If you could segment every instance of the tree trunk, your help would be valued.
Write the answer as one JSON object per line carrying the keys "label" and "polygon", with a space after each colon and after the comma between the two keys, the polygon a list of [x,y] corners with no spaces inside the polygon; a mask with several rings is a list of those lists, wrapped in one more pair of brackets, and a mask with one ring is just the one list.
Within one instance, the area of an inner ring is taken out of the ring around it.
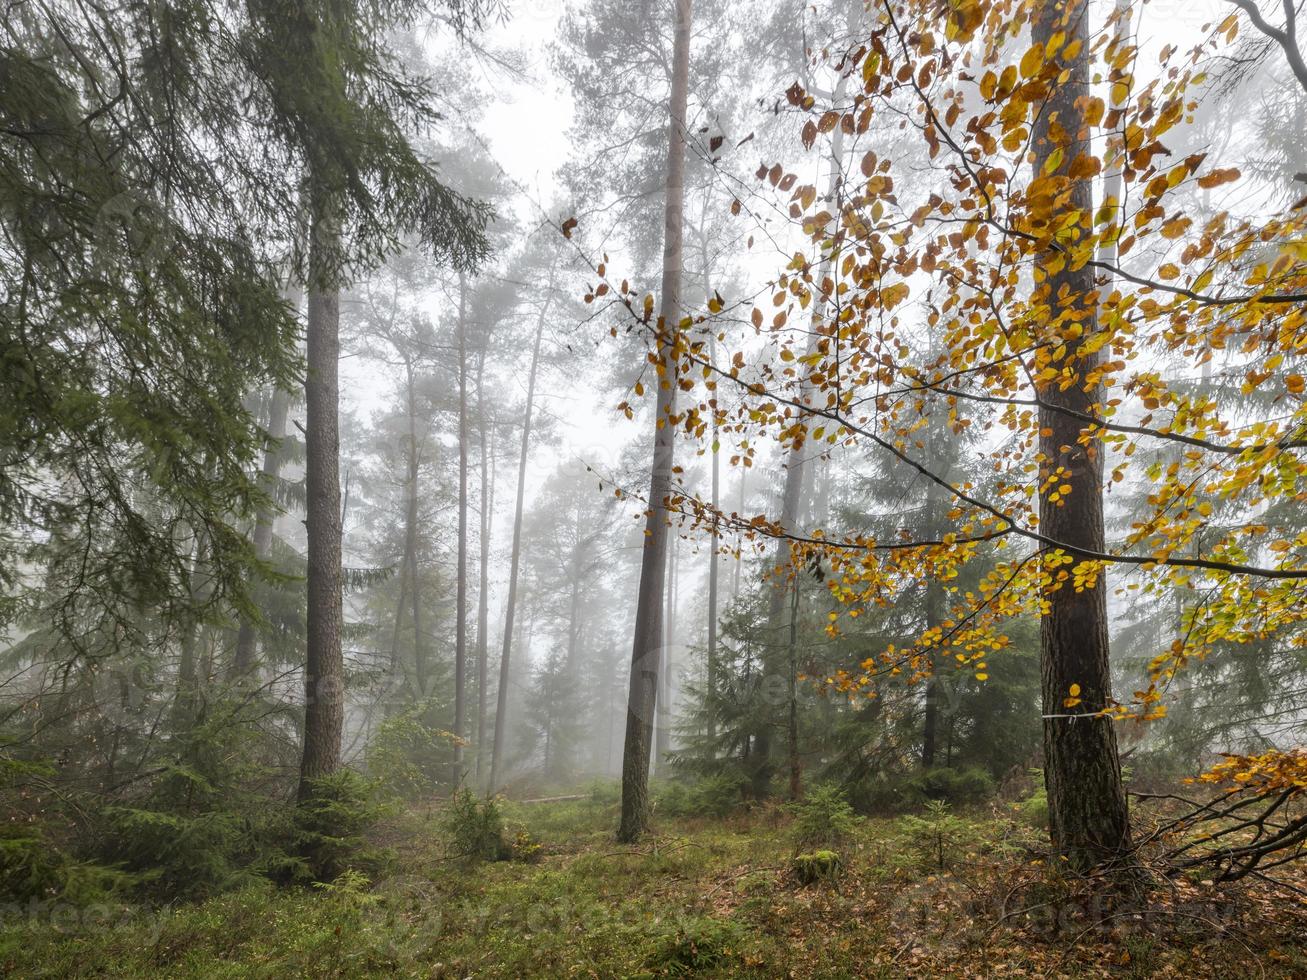
{"label": "tree trunk", "polygon": [[[175,733],[189,730],[194,723],[196,710],[200,697],[200,669],[196,659],[202,627],[198,622],[183,623],[179,653],[177,689],[172,707],[170,726]],[[208,560],[208,539],[201,534],[197,534],[188,579],[187,592],[192,603],[208,596],[212,587],[212,580],[205,567]],[[203,573],[206,577],[204,583],[197,587],[196,578]]]}
{"label": "tree trunk", "polygon": [[[279,388],[273,388],[268,429],[268,443],[265,450],[260,479],[263,491],[271,497],[275,490],[281,466],[281,442],[285,435],[289,406],[289,394]],[[243,616],[239,629],[228,680],[236,682],[246,679],[254,668],[257,636],[253,620]],[[256,559],[266,561],[270,553],[276,512],[274,502],[270,500],[258,509],[252,539]]]}
{"label": "tree trunk", "polygon": [[477,690],[478,694],[475,773],[477,785],[482,786],[484,777],[487,710],[489,600],[489,565],[493,502],[493,470],[487,435],[487,416],[483,385],[486,350],[484,346],[478,359],[477,382],[477,400],[479,416],[479,435],[481,464],[480,527],[480,557],[478,603],[477,664]]}
{"label": "tree trunk", "polygon": [[[720,546],[719,526],[716,517],[720,507],[720,482],[719,427],[714,403],[712,423],[711,468],[711,505],[714,520],[710,530],[710,542],[707,607],[706,671],[705,686],[711,704],[715,698],[717,670],[717,647]],[[710,259],[708,251],[705,213],[700,226],[701,261],[703,268],[706,299],[711,299],[712,293]],[[709,712],[708,729],[709,746],[715,741],[716,729],[714,712]],[[709,335],[709,361],[715,364],[716,348],[716,330]],[[705,212],[707,198],[705,194]]]}
{"label": "tree trunk", "polygon": [[662,696],[659,700],[656,715],[656,726],[654,771],[661,774],[670,750],[671,724],[673,715],[672,692],[672,650],[676,641],[676,618],[678,559],[678,542],[674,538],[669,547],[666,594],[665,631],[659,684]]}
{"label": "tree trunk", "polygon": [[[922,769],[931,769],[936,763],[939,726],[939,705],[940,681],[936,674],[942,665],[936,651],[933,647],[930,652],[931,672],[926,684],[923,726]],[[934,539],[943,536],[943,506],[942,489],[931,480],[925,488],[924,518],[922,530],[924,539]],[[933,419],[928,423],[927,454],[937,468],[937,475],[950,480],[953,458],[949,448],[952,444],[946,435],[943,439],[936,427],[939,423]],[[924,585],[924,617],[926,630],[941,626],[944,621],[944,586],[937,576],[930,575]]]}
{"label": "tree trunk", "polygon": [[[417,432],[416,388],[412,362],[406,359],[405,363],[407,387],[409,426],[408,491],[405,536],[405,561],[407,566],[411,614],[414,638],[414,677],[417,688],[414,699],[420,713],[425,713],[429,696],[427,662],[421,622],[421,596],[418,560],[418,546],[420,453]],[[401,605],[405,590],[401,584]]]}
{"label": "tree trunk", "polygon": [[305,682],[306,706],[303,748],[298,796],[303,801],[313,794],[313,780],[333,773],[339,768],[344,706],[343,661],[341,643],[342,618],[341,515],[338,420],[339,297],[333,276],[327,272],[339,251],[340,233],[334,198],[318,192],[313,202],[307,329],[306,424],[307,616]]}
{"label": "tree trunk", "polygon": [[463,756],[462,743],[466,728],[466,662],[468,533],[468,473],[469,439],[466,348],[466,302],[467,286],[465,273],[459,272],[458,370],[459,386],[459,473],[455,656],[454,730],[455,742],[455,782],[461,782],[461,768]]}
{"label": "tree trunk", "polygon": [[582,514],[579,504],[574,504],[574,536],[570,567],[570,589],[568,629],[565,670],[568,683],[575,685],[579,684],[580,679],[577,673],[577,660],[580,632],[581,604],[581,592],[580,583],[586,547],[588,540],[582,522]]}
{"label": "tree trunk", "polygon": [[[737,514],[743,519],[746,505],[746,497],[748,468],[742,463],[740,467],[739,492]],[[738,599],[741,587],[741,580],[742,558],[737,551],[733,568],[733,574],[731,598],[733,604]]]}
{"label": "tree trunk", "polygon": [[[785,537],[777,540],[774,563],[777,580],[772,583],[768,598],[765,645],[770,663],[764,664],[763,678],[777,672],[787,606],[794,607],[786,601],[794,584],[795,570],[790,567],[790,543]],[[797,533],[806,477],[805,453],[809,451],[806,443],[792,445],[786,454],[779,526],[785,534]],[[770,720],[765,720],[756,737],[753,755],[752,792],[757,799],[768,795],[772,774]],[[832,132],[829,157],[831,168],[826,193],[833,214],[839,214],[837,198],[841,183],[845,133],[838,125]],[[814,298],[808,353],[816,350],[824,300],[819,296]],[[825,250],[816,272],[815,283],[818,291],[830,276],[833,266],[833,252]],[[841,73],[832,101],[836,105],[840,104],[847,88],[848,76]],[[810,397],[809,385],[804,381],[797,400],[805,405]]]}
{"label": "tree trunk", "polygon": [[504,635],[500,667],[489,788],[492,793],[497,789],[507,749],[505,742],[505,726],[508,709],[509,679],[511,675],[511,654],[520,557],[526,475],[537,369],[544,327],[553,298],[553,275],[551,270],[549,290],[539,315],[530,365],[520,453],[511,551],[509,584],[506,605]]}
{"label": "tree trunk", "polygon": [[791,590],[789,637],[787,665],[788,695],[787,743],[789,762],[789,799],[796,802],[802,795],[802,772],[798,746],[797,651],[800,592],[800,583],[796,578]]}
{"label": "tree trunk", "polygon": [[692,0],[676,0],[676,18],[669,109],[669,130],[665,193],[662,291],[657,340],[658,373],[653,456],[640,581],[638,590],[623,759],[621,818],[617,836],[623,843],[636,841],[648,826],[648,782],[651,742],[663,640],[662,607],[669,519],[666,502],[672,490],[673,440],[678,358],[676,351],[681,314],[680,287],[683,227],[685,135]]}
{"label": "tree trunk", "polygon": [[[1076,590],[1068,583],[1050,592],[1041,622],[1041,666],[1044,713],[1045,774],[1053,844],[1074,868],[1084,870],[1122,857],[1130,847],[1127,801],[1122,788],[1114,722],[1095,714],[1109,702],[1111,694],[1105,573],[1100,569],[1092,587]],[[1045,462],[1041,469],[1040,532],[1059,542],[1096,552],[1105,551],[1101,481],[1103,457],[1092,438],[1082,443],[1082,422],[1057,408],[1094,415],[1099,392],[1084,381],[1099,359],[1073,340],[1055,366],[1070,384],[1049,383],[1041,389],[1039,448]],[[1040,6],[1033,27],[1034,42],[1046,44],[1054,33],[1065,30],[1067,48],[1079,40],[1082,54],[1061,68],[1066,79],[1054,89],[1036,120],[1034,132],[1034,173],[1049,173],[1052,154],[1060,151],[1063,160],[1051,173],[1064,173],[1080,152],[1090,149],[1078,105],[1088,99],[1088,0],[1063,0]],[[1066,268],[1052,275],[1036,270],[1035,304],[1047,305],[1050,328],[1079,323],[1084,338],[1096,331],[1096,309],[1083,301],[1095,289],[1091,268]],[[1088,229],[1092,207],[1091,182],[1081,179],[1073,183],[1065,206],[1085,216],[1081,227]],[[1064,707],[1074,685],[1078,685],[1079,705]],[[1060,484],[1072,489],[1054,502],[1049,495]],[[1046,478],[1060,466],[1063,474],[1049,486]],[[1050,129],[1071,143],[1063,147]],[[1060,553],[1048,550],[1045,561]]]}

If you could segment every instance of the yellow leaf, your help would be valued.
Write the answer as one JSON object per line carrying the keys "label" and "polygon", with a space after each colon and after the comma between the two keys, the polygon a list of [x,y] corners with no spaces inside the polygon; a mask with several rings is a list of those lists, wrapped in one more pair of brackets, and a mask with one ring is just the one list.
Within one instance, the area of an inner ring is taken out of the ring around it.
{"label": "yellow leaf", "polygon": [[1020,61],[1020,73],[1023,78],[1030,78],[1037,74],[1043,66],[1045,58],[1043,43],[1037,42],[1029,48]]}

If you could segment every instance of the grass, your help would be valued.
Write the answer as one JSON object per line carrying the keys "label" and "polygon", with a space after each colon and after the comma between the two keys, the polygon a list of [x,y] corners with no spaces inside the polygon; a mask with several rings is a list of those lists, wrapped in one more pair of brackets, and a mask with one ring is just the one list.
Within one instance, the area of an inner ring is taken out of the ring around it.
{"label": "grass", "polygon": [[788,867],[793,850],[788,815],[775,808],[720,820],[660,819],[656,836],[630,848],[614,843],[615,805],[585,800],[504,807],[508,831],[525,828],[542,843],[539,862],[468,864],[447,857],[434,811],[416,808],[392,820],[378,836],[394,855],[388,867],[366,878],[350,873],[324,889],[279,889],[263,883],[195,905],[160,910],[129,906],[94,910],[8,909],[0,936],[0,974],[28,977],[617,977],[663,976],[946,977],[1059,974],[1073,976],[1301,976],[1307,973],[1307,933],[1300,904],[1264,886],[1225,892],[1199,882],[1167,883],[1146,912],[1094,907],[1032,854],[1039,835],[1004,812],[963,813],[969,850],[945,872],[917,840],[919,829],[901,820],[862,820],[842,850],[844,868],[837,882],[802,887]]}

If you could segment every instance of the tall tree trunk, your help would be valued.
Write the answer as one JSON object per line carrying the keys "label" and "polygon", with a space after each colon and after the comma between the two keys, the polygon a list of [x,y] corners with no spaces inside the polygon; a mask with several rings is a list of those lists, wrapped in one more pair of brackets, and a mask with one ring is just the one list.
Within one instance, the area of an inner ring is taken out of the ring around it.
{"label": "tall tree trunk", "polygon": [[[710,532],[707,609],[706,671],[705,686],[711,704],[715,699],[717,671],[717,641],[720,556],[720,534],[716,516],[720,507],[720,477],[719,430],[714,397],[713,404],[711,459],[711,506],[714,519]],[[712,296],[711,271],[705,214],[701,217],[700,232],[701,262],[704,274],[705,300],[710,300]],[[716,735],[715,712],[709,711],[708,738],[711,747]],[[716,331],[712,330],[709,337],[709,361],[715,364],[716,348]],[[709,196],[705,194],[705,213]]]}
{"label": "tall tree trunk", "polygon": [[[200,697],[200,669],[197,660],[197,654],[202,628],[199,622],[183,623],[179,653],[177,689],[172,707],[170,724],[173,731],[182,732],[189,730],[194,723],[196,710]],[[187,592],[192,603],[207,597],[212,590],[212,580],[205,569],[209,552],[207,536],[197,533],[188,578]],[[203,572],[206,576],[205,581],[197,587],[196,579]]]}
{"label": "tall tree trunk", "polygon": [[789,766],[789,798],[793,801],[802,797],[802,771],[799,752],[797,685],[798,674],[797,655],[800,594],[800,584],[797,577],[791,589],[787,667],[788,697],[787,742]]}
{"label": "tall tree trunk", "polygon": [[[408,559],[407,551],[400,561],[400,571],[399,592],[395,610],[395,615],[392,636],[392,644],[389,667],[392,678],[407,678],[407,669],[401,669],[399,649],[403,617],[408,601]],[[397,707],[396,702],[398,698],[389,695],[382,715],[389,718]],[[407,682],[405,684],[404,696],[408,695]]]}
{"label": "tall tree trunk", "polygon": [[[777,540],[774,562],[776,579],[769,589],[765,645],[770,663],[764,663],[763,678],[779,672],[778,656],[783,649],[782,631],[786,629],[785,615],[794,604],[786,601],[795,585],[796,570],[791,567],[789,541],[783,537]],[[797,533],[807,474],[805,454],[810,450],[805,442],[792,444],[786,455],[779,522],[781,530],[787,534]],[[752,763],[752,791],[755,798],[767,795],[774,769],[771,757],[771,720],[766,718],[756,735]],[[839,216],[840,207],[837,200],[843,171],[844,129],[838,125],[832,133],[829,159],[831,167],[826,193],[832,214]],[[813,301],[808,354],[816,350],[825,300],[817,296]],[[825,249],[814,279],[818,291],[832,275],[834,252]],[[841,74],[831,103],[839,106],[847,89],[848,74]],[[810,397],[810,387],[804,380],[797,400],[805,405]]]}
{"label": "tall tree trunk", "polygon": [[489,565],[493,502],[493,472],[487,434],[487,414],[483,384],[487,343],[478,357],[477,384],[477,396],[481,469],[481,485],[479,522],[480,534],[479,543],[480,547],[477,643],[477,720],[475,774],[477,785],[482,786],[484,777],[487,710],[489,601]]}
{"label": "tall tree trunk", "polygon": [[303,747],[298,795],[302,801],[313,795],[313,780],[334,773],[339,767],[344,708],[343,658],[341,644],[342,619],[341,519],[338,418],[339,296],[332,267],[339,252],[340,229],[335,196],[317,191],[312,202],[310,265],[307,328],[306,426],[307,616],[305,682],[306,706]]}
{"label": "tall tree trunk", "polygon": [[[935,675],[942,665],[933,647],[930,652],[930,675],[926,682],[923,726],[922,767],[927,770],[935,766],[938,746],[940,679]],[[943,535],[943,504],[942,489],[931,480],[925,488],[924,518],[922,530],[924,539],[937,539]],[[936,421],[931,419],[927,439],[927,455],[937,468],[938,475],[946,479],[951,479],[952,461],[951,442],[936,429]],[[924,586],[924,616],[926,630],[941,626],[944,620],[944,586],[937,576],[928,576]]]}
{"label": "tall tree trunk", "polygon": [[492,792],[497,789],[507,750],[505,739],[514,622],[520,560],[526,473],[528,459],[535,387],[541,343],[549,309],[553,300],[554,277],[551,269],[549,290],[539,315],[530,365],[519,462],[510,563],[509,585],[506,603],[504,635],[500,666],[489,788]]}
{"label": "tall tree trunk", "polygon": [[[408,481],[405,536],[405,562],[407,566],[414,644],[414,676],[417,689],[413,700],[421,713],[425,713],[430,695],[426,651],[421,623],[421,595],[418,557],[420,451],[417,429],[416,387],[412,361],[405,359],[409,424]],[[401,606],[404,591],[401,584]]]}
{"label": "tall tree trunk", "polygon": [[[1089,868],[1124,856],[1130,843],[1127,803],[1122,786],[1114,722],[1095,714],[1110,701],[1111,691],[1105,573],[1100,569],[1092,587],[1075,590],[1068,584],[1049,593],[1041,624],[1041,666],[1044,713],[1045,774],[1053,844],[1075,869]],[[1095,552],[1105,551],[1101,482],[1102,455],[1093,439],[1082,442],[1083,425],[1076,416],[1096,414],[1099,391],[1085,381],[1099,360],[1072,340],[1054,366],[1064,377],[1041,388],[1039,449],[1045,461],[1041,468],[1040,531],[1056,541]],[[1063,77],[1035,120],[1033,172],[1064,174],[1080,152],[1090,151],[1080,107],[1089,95],[1087,52],[1089,48],[1089,0],[1062,0],[1039,6],[1033,28],[1034,42],[1047,44],[1053,34],[1065,30],[1066,46],[1082,48],[1080,54],[1062,67]],[[1050,328],[1078,322],[1082,337],[1090,338],[1097,329],[1095,308],[1083,300],[1095,290],[1091,268],[1067,268],[1050,275],[1037,268],[1034,303],[1047,307]],[[1083,214],[1082,228],[1089,229],[1093,207],[1090,181],[1074,180],[1065,207]],[[1064,473],[1053,485],[1069,484],[1072,492],[1052,501],[1046,477],[1059,466]],[[1078,685],[1079,705],[1064,707],[1073,685]],[[1063,158],[1059,167],[1049,167],[1055,151]],[[1066,134],[1064,147],[1050,131]]]}
{"label": "tall tree trunk", "polygon": [[[270,498],[275,491],[281,464],[281,442],[285,435],[289,406],[289,393],[274,387],[271,399],[267,442],[260,477],[262,489]],[[254,667],[257,637],[254,622],[248,617],[243,617],[238,633],[229,674],[229,681],[238,682],[248,677]],[[274,502],[270,499],[258,509],[252,539],[256,559],[266,561],[270,553],[276,512]]]}
{"label": "tall tree trunk", "polygon": [[[746,504],[747,479],[748,468],[741,463],[740,470],[738,506],[737,513],[742,519]],[[737,553],[735,557],[731,595],[732,603],[739,599],[741,584],[742,557]]]}
{"label": "tall tree trunk", "polygon": [[468,417],[466,343],[466,308],[467,286],[465,273],[459,272],[458,368],[459,386],[459,479],[456,608],[454,725],[456,782],[461,781],[462,743],[466,728],[466,664],[468,532],[468,463],[470,438]]}
{"label": "tall tree trunk", "polygon": [[648,825],[648,782],[651,742],[663,640],[662,607],[669,519],[666,503],[672,489],[673,441],[678,359],[676,349],[679,336],[684,194],[685,138],[692,0],[677,0],[671,83],[665,193],[662,289],[657,341],[658,374],[653,455],[641,574],[638,590],[623,759],[621,818],[617,836],[621,842],[637,841]]}
{"label": "tall tree trunk", "polygon": [[581,579],[587,541],[580,505],[574,505],[574,538],[570,566],[570,589],[568,631],[565,667],[566,676],[570,684],[577,685],[580,680],[577,671],[577,657],[579,644],[581,609]]}

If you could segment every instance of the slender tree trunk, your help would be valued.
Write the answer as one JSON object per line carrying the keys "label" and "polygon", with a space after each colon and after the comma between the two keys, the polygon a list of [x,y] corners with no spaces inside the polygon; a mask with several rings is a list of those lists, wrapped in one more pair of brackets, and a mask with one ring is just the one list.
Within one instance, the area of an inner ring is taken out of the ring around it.
{"label": "slender tree trunk", "polygon": [[[742,464],[740,468],[739,491],[737,514],[743,518],[745,512],[748,468]],[[737,553],[735,557],[731,595],[732,603],[738,600],[741,584],[742,557]]]}
{"label": "slender tree trunk", "polygon": [[[180,732],[190,730],[195,720],[195,714],[200,696],[200,669],[196,659],[202,626],[198,623],[187,623],[183,625],[179,654],[177,688],[172,708],[170,724],[173,731]],[[207,538],[197,534],[188,579],[188,594],[193,602],[208,595],[211,590],[211,578],[197,588],[196,579],[203,571],[207,562],[208,548]]]}
{"label": "slender tree trunk", "polygon": [[658,375],[653,456],[641,574],[638,591],[623,760],[621,819],[617,836],[621,842],[637,841],[648,825],[648,783],[651,743],[663,641],[662,604],[667,552],[668,517],[666,501],[672,490],[673,441],[678,358],[676,352],[681,314],[680,287],[682,260],[685,137],[692,0],[676,0],[676,17],[669,111],[669,130],[665,193],[662,291],[657,340]]}
{"label": "slender tree trunk", "polygon": [[[407,567],[414,645],[414,677],[417,688],[414,699],[421,713],[425,713],[430,695],[426,651],[421,623],[421,595],[418,556],[420,449],[417,431],[416,385],[412,363],[406,359],[405,363],[407,387],[409,432],[408,475],[408,492],[405,533],[405,562]],[[401,601],[405,591],[401,585]]]}
{"label": "slender tree trunk", "polygon": [[547,317],[553,298],[553,275],[551,270],[549,290],[539,315],[530,365],[519,462],[510,563],[509,585],[506,603],[504,636],[500,667],[489,788],[492,792],[497,789],[507,750],[505,739],[514,622],[518,583],[526,474],[536,378],[542,339]]}
{"label": "slender tree trunk", "polygon": [[[935,675],[941,665],[933,647],[930,653],[930,675],[926,683],[923,726],[922,765],[925,770],[935,766],[938,747],[940,679]],[[928,540],[942,536],[943,502],[941,488],[933,482],[929,482],[925,490],[923,533]],[[929,576],[924,585],[924,603],[925,627],[929,629],[941,626],[944,619],[944,587],[936,576]],[[946,479],[951,479],[952,459],[947,438],[942,439],[935,427],[937,423],[932,418],[927,439],[927,454],[939,469],[939,474]]]}
{"label": "slender tree trunk", "polygon": [[660,690],[662,695],[659,701],[656,716],[656,727],[654,771],[661,773],[670,750],[671,734],[671,724],[674,710],[672,681],[673,665],[672,651],[676,642],[677,579],[679,570],[678,553],[678,539],[672,539],[669,549],[666,590],[665,639],[661,664]]}
{"label": "slender tree trunk", "polygon": [[[774,562],[776,579],[769,590],[766,632],[766,649],[770,652],[769,661],[778,660],[782,647],[782,637],[790,592],[795,586],[795,570],[790,567],[790,542],[784,537],[777,540]],[[807,474],[805,454],[811,450],[805,442],[792,444],[786,455],[779,525],[784,534],[797,533]],[[772,774],[770,719],[766,719],[756,735],[753,757],[752,792],[757,799],[766,796],[769,790]],[[826,194],[832,213],[839,215],[838,203],[844,152],[844,130],[838,126],[832,132],[829,159],[831,167]],[[816,349],[825,300],[819,296],[814,298],[808,353]],[[830,277],[834,264],[834,252],[825,250],[814,280],[819,290]],[[832,103],[839,105],[847,88],[848,75],[841,74]],[[809,385],[804,381],[799,396],[800,403],[806,404],[810,396]],[[764,663],[763,675],[780,672],[770,663]]]}
{"label": "slender tree trunk", "polygon": [[307,613],[305,683],[306,707],[303,748],[298,796],[302,801],[313,794],[313,780],[331,774],[339,768],[344,707],[342,631],[341,508],[338,423],[339,295],[330,269],[339,250],[340,233],[335,198],[319,191],[313,201],[307,329],[306,430]]}
{"label": "slender tree trunk", "polygon": [[579,643],[581,606],[581,572],[584,560],[584,552],[587,539],[582,522],[580,505],[574,507],[574,538],[570,566],[570,590],[568,632],[565,667],[568,683],[575,685],[579,683],[576,663]]}
{"label": "slender tree trunk", "polygon": [[[275,387],[272,393],[268,430],[268,443],[265,449],[260,479],[263,491],[270,496],[274,493],[280,470],[281,458],[281,442],[285,435],[289,406],[289,394]],[[236,682],[248,677],[254,668],[257,636],[253,620],[243,616],[238,633],[228,680]],[[252,540],[255,556],[261,561],[266,561],[270,553],[276,512],[274,503],[270,500],[258,509]]]}
{"label": "slender tree trunk", "polygon": [[787,742],[789,762],[789,798],[796,801],[802,797],[802,771],[799,750],[797,684],[798,671],[797,659],[800,582],[796,579],[791,590],[789,638],[787,666],[788,696]]}
{"label": "slender tree trunk", "polygon": [[[408,559],[407,553],[401,558],[400,567],[399,593],[395,610],[390,661],[391,678],[407,678],[407,670],[401,667],[399,648],[403,616],[408,600]],[[383,711],[384,717],[390,717],[396,708],[397,697],[389,696]]]}
{"label": "slender tree trunk", "polygon": [[[939,689],[940,681],[936,673],[940,666],[937,657],[931,653],[931,673],[926,685],[923,726],[922,765],[924,769],[931,769],[936,762],[939,722]],[[941,610],[942,604],[942,585],[932,576],[925,584],[925,616],[927,628],[936,627],[942,620]]]}
{"label": "slender tree trunk", "polygon": [[[717,682],[717,641],[720,556],[720,535],[716,517],[720,507],[720,476],[719,431],[714,398],[712,424],[711,469],[711,506],[714,518],[710,533],[707,610],[706,673],[705,686],[711,704],[714,700]],[[701,262],[703,267],[706,300],[711,299],[712,289],[705,214],[700,221]],[[708,735],[710,747],[716,738],[715,714],[709,711]],[[716,347],[716,330],[709,332],[709,360],[715,364]],[[705,194],[705,211],[708,198]]]}
{"label": "slender tree trunk", "polygon": [[487,712],[489,602],[489,567],[493,501],[493,473],[487,435],[487,409],[483,388],[486,351],[484,346],[478,358],[477,393],[481,471],[480,520],[480,547],[477,643],[477,717],[475,773],[478,787],[483,785],[484,773]]}
{"label": "slender tree trunk", "polygon": [[459,478],[455,650],[455,674],[454,721],[456,782],[460,782],[463,755],[462,742],[466,729],[466,667],[468,532],[468,468],[470,436],[468,414],[466,342],[466,306],[467,286],[465,273],[459,272],[458,368],[459,386]]}
{"label": "slender tree trunk", "polygon": [[[1121,858],[1130,848],[1127,802],[1122,786],[1114,722],[1096,715],[1111,699],[1105,572],[1100,568],[1093,586],[1077,590],[1067,585],[1050,592],[1041,622],[1041,666],[1044,713],[1045,773],[1053,844],[1075,869],[1083,869]],[[1099,359],[1072,340],[1053,368],[1063,371],[1063,383],[1049,383],[1039,392],[1046,405],[1039,410],[1041,466],[1040,531],[1056,541],[1095,552],[1105,551],[1101,484],[1102,456],[1096,441],[1082,439],[1083,423],[1060,407],[1084,416],[1096,413],[1099,391],[1085,382]],[[1062,67],[1065,80],[1054,89],[1034,124],[1034,173],[1063,173],[1089,144],[1079,107],[1088,97],[1089,0],[1063,0],[1039,6],[1033,29],[1033,41],[1046,44],[1054,33],[1065,31],[1066,48],[1080,41],[1081,54]],[[1049,326],[1078,322],[1084,338],[1096,332],[1096,309],[1082,301],[1095,290],[1091,268],[1066,268],[1051,275],[1037,269],[1034,303],[1048,308]],[[1092,215],[1091,183],[1076,179],[1065,208],[1079,210],[1087,229]],[[1056,485],[1070,485],[1071,491],[1055,502],[1048,496]],[[1063,706],[1077,684],[1079,705]],[[1063,473],[1050,487],[1045,478],[1058,467]],[[1049,165],[1055,151],[1063,158],[1058,168]],[[1064,134],[1071,145],[1063,145],[1052,133]]]}

